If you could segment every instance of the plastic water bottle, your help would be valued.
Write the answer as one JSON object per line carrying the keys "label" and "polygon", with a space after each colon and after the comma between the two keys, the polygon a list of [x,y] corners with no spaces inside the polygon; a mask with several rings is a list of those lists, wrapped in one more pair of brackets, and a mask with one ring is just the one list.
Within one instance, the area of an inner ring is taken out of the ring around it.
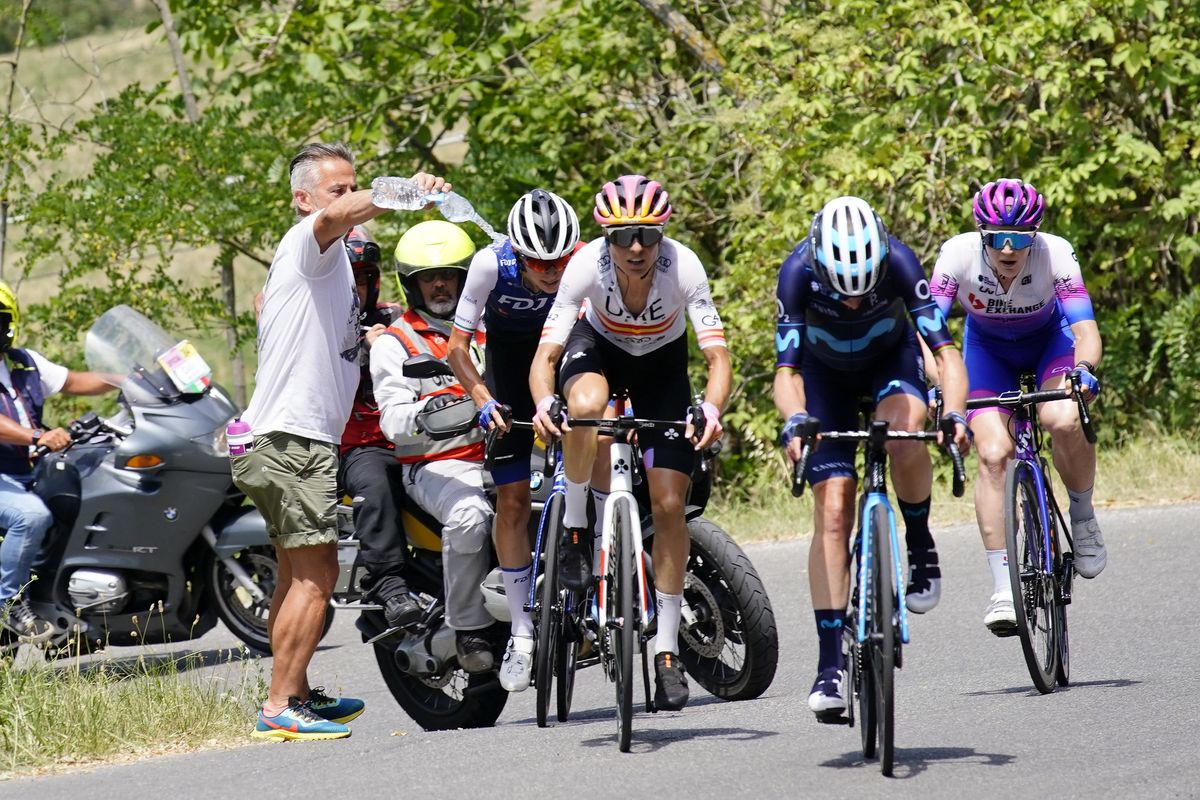
{"label": "plastic water bottle", "polygon": [[471,222],[475,224],[495,242],[503,241],[506,237],[498,232],[476,212],[469,201],[457,193],[451,192],[442,195],[442,199],[438,201],[438,210],[447,221],[454,223]]}
{"label": "plastic water bottle", "polygon": [[226,432],[226,439],[230,456],[242,456],[253,447],[253,437],[250,425],[237,417],[227,425]]}
{"label": "plastic water bottle", "polygon": [[400,210],[420,210],[430,203],[440,203],[446,196],[440,192],[429,193],[410,178],[389,176],[373,179],[371,186],[373,191],[372,202],[376,207]]}

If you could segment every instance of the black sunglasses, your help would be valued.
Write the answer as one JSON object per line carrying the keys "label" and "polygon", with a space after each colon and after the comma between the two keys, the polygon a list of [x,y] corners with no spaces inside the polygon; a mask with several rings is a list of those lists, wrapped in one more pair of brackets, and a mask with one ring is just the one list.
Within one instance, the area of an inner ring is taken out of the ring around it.
{"label": "black sunglasses", "polygon": [[609,244],[624,248],[631,247],[635,239],[644,247],[650,247],[661,241],[663,237],[663,230],[661,226],[631,225],[604,229],[604,237]]}

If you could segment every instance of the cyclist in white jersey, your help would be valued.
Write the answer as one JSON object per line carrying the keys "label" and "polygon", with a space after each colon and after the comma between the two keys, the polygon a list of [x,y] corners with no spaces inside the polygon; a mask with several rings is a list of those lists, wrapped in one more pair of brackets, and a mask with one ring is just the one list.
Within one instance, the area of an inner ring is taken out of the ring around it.
{"label": "cyclist in white jersey", "polygon": [[[712,301],[704,269],[694,251],[662,234],[671,209],[667,193],[659,183],[639,175],[626,175],[604,185],[597,195],[593,216],[605,235],[583,247],[570,261],[543,330],[530,375],[531,395],[538,400],[534,426],[544,439],[562,432],[567,489],[564,518],[566,535],[559,569],[564,585],[581,588],[591,582],[592,534],[587,522],[588,481],[596,451],[595,428],[573,429],[548,415],[555,398],[555,367],[571,416],[589,419],[602,416],[613,390],[626,390],[640,418],[682,419],[690,404],[685,315],[690,317],[709,372],[704,396],[705,430],[686,429],[684,439],[654,430],[639,433],[648,475],[655,532],[653,551],[658,629],[655,643],[656,707],[674,711],[686,705],[689,690],[678,657],[678,635],[684,571],[690,546],[684,516],[684,502],[697,453],[719,438],[722,430],[719,417],[731,389],[731,368],[720,317]],[[577,315],[585,299],[589,303],[582,320]]]}
{"label": "cyclist in white jersey", "polygon": [[[930,292],[944,314],[948,314],[956,297],[967,314],[962,347],[969,380],[969,397],[987,397],[1018,388],[1020,374],[1034,372],[1039,390],[1070,387],[1068,375],[1078,373],[1087,400],[1098,394],[1100,385],[1094,374],[1102,353],[1101,338],[1073,247],[1064,238],[1037,231],[1043,217],[1044,199],[1031,185],[1014,179],[1003,179],[986,184],[975,197],[972,210],[980,231],[958,235],[944,243],[934,268]],[[1015,634],[1016,622],[1004,543],[1003,503],[1006,468],[1015,450],[1008,424],[1011,411],[993,406],[968,412],[981,465],[975,491],[976,514],[993,580],[993,591],[984,624],[999,637]],[[1095,446],[1085,440],[1075,402],[1066,400],[1039,405],[1038,416],[1053,441],[1053,462],[1068,491],[1076,573],[1092,579],[1106,567],[1106,550],[1091,501],[1096,469]]]}

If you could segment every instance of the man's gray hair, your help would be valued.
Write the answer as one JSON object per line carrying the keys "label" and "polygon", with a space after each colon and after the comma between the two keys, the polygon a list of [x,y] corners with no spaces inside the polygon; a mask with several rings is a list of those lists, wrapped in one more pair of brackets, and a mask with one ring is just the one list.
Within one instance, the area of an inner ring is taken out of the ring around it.
{"label": "man's gray hair", "polygon": [[344,160],[352,166],[355,164],[353,155],[345,144],[339,142],[329,143],[309,143],[293,157],[289,165],[290,183],[293,192],[299,189],[312,192],[316,180],[315,167],[322,161],[333,158]]}

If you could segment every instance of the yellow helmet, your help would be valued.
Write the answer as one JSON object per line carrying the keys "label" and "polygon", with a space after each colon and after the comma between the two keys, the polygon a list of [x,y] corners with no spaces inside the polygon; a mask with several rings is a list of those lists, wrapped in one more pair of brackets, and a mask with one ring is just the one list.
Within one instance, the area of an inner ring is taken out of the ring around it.
{"label": "yellow helmet", "polygon": [[458,268],[465,273],[475,252],[475,245],[463,229],[452,223],[440,220],[432,220],[419,223],[403,234],[395,249],[396,269],[402,279],[409,278],[424,270],[431,269]]}
{"label": "yellow helmet", "polygon": [[18,302],[14,292],[7,283],[0,281],[0,352],[4,352],[10,349],[14,345],[20,321],[20,312]]}

